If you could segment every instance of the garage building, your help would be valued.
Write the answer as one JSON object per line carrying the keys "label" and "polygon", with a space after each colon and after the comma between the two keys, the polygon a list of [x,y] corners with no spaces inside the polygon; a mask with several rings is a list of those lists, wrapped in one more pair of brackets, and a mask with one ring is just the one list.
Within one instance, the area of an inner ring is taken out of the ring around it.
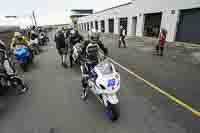
{"label": "garage building", "polygon": [[[127,3],[97,12],[91,15],[79,18],[77,23],[80,25],[85,23],[89,23],[93,22],[93,24],[99,31],[114,34],[119,34],[120,24],[126,29],[128,36],[137,36],[141,37],[145,36],[154,37],[158,37],[161,28],[165,28],[168,32],[167,37],[167,41],[171,42],[176,41],[185,42],[196,43],[200,44],[200,36],[199,38],[200,32],[200,0],[183,0],[174,0],[171,2],[164,0],[133,0]],[[83,26],[79,26],[79,29],[83,31],[87,31]],[[90,25],[89,29],[94,26]]]}

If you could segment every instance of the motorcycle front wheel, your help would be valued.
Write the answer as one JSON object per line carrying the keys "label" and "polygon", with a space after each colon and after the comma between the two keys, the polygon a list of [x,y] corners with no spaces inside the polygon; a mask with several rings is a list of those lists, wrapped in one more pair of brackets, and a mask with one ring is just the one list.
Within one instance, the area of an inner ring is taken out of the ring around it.
{"label": "motorcycle front wheel", "polygon": [[6,92],[8,88],[7,87],[7,80],[4,76],[0,76],[0,96],[1,96]]}
{"label": "motorcycle front wheel", "polygon": [[25,93],[25,91],[21,91],[25,89],[27,90],[28,89],[26,85],[22,82],[22,80],[16,77],[12,79],[12,87],[16,89],[17,94]]}
{"label": "motorcycle front wheel", "polygon": [[27,72],[28,70],[28,64],[27,63],[24,63],[20,64],[21,67],[24,72]]}
{"label": "motorcycle front wheel", "polygon": [[106,114],[110,121],[111,120],[113,122],[119,119],[120,114],[119,105],[120,104],[114,104],[108,103],[108,105],[106,109]]}

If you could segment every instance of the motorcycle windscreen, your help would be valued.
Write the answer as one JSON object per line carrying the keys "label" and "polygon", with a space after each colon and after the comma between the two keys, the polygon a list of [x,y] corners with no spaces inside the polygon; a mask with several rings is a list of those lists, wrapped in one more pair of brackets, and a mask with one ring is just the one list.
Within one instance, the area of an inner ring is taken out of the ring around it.
{"label": "motorcycle windscreen", "polygon": [[113,74],[114,71],[112,65],[109,61],[104,61],[102,62],[96,66],[96,70],[97,68],[101,73],[103,75],[108,75]]}

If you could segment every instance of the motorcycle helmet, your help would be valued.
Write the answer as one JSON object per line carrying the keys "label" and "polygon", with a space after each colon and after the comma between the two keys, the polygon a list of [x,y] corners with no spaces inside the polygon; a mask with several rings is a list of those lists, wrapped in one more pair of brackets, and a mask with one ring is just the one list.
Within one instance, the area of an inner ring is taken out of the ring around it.
{"label": "motorcycle helmet", "polygon": [[57,30],[57,32],[62,32],[62,28],[60,27],[58,27]]}
{"label": "motorcycle helmet", "polygon": [[90,40],[93,42],[97,42],[99,39],[99,34],[96,29],[92,29],[90,35]]}
{"label": "motorcycle helmet", "polygon": [[73,29],[70,31],[70,34],[72,38],[76,37],[77,33],[77,31]]}
{"label": "motorcycle helmet", "polygon": [[32,29],[35,30],[37,28],[34,26],[32,26]]}
{"label": "motorcycle helmet", "polygon": [[42,30],[40,27],[38,31],[40,32],[38,33],[42,32]]}

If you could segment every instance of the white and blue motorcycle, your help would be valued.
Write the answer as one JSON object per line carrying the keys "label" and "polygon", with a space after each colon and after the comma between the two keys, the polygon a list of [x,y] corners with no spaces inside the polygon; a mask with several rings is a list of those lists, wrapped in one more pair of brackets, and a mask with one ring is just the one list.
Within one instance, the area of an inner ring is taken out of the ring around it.
{"label": "white and blue motorcycle", "polygon": [[91,92],[95,93],[94,94],[98,99],[104,106],[106,110],[106,114],[111,121],[114,121],[118,119],[120,114],[119,107],[119,101],[118,94],[117,94],[120,88],[120,75],[116,70],[113,64],[107,59],[94,67],[93,71],[96,73],[97,77],[96,79],[90,78],[88,80],[88,88]]}

